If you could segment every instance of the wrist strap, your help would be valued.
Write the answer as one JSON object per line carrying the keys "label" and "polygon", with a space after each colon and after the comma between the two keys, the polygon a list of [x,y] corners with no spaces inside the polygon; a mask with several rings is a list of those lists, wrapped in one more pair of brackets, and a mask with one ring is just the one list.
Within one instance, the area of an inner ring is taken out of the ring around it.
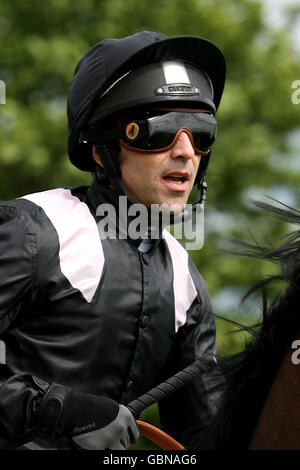
{"label": "wrist strap", "polygon": [[52,438],[57,437],[63,434],[63,430],[59,426],[63,410],[63,406],[65,401],[71,390],[69,387],[64,386],[54,383],[52,383],[49,388],[44,397],[36,413],[36,427],[38,434],[42,437],[50,437]]}

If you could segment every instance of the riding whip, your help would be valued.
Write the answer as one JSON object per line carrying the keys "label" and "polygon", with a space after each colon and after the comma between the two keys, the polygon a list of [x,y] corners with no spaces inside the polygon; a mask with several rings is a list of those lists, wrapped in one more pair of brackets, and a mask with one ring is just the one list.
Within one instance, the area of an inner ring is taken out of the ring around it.
{"label": "riding whip", "polygon": [[203,355],[190,365],[173,376],[131,402],[127,406],[135,418],[145,409],[156,402],[168,396],[168,395],[185,386],[201,375],[201,374],[212,370],[216,365],[216,360],[214,356]]}
{"label": "riding whip", "polygon": [[[202,355],[202,357],[198,359],[192,364],[152,389],[138,398],[130,402],[127,406],[135,418],[136,419],[141,412],[149,406],[166,397],[172,393],[190,383],[203,373],[210,371],[215,367],[217,362],[215,357],[213,356]],[[173,438],[160,429],[152,425],[152,424],[137,420],[141,435],[149,439],[164,450],[186,450],[183,446]]]}

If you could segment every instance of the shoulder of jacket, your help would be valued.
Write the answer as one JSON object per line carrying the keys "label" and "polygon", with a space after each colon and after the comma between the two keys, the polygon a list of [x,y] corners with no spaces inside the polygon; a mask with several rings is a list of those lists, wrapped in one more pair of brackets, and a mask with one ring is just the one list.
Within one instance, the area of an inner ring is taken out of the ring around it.
{"label": "shoulder of jacket", "polygon": [[180,270],[184,269],[191,279],[198,293],[198,297],[206,297],[208,294],[207,286],[201,274],[192,259],[189,255],[187,251],[175,237],[169,232],[165,229],[163,232],[163,236],[168,246],[171,256],[173,263],[174,269]]}
{"label": "shoulder of jacket", "polygon": [[[92,300],[98,286],[101,277],[105,259],[102,245],[96,221],[89,209],[88,205],[73,194],[71,189],[58,188],[54,190],[46,191],[29,195],[22,198],[25,202],[36,205],[43,210],[44,216],[37,217],[35,222],[38,233],[38,239],[40,258],[48,261],[49,257],[49,253],[48,244],[58,249],[59,256],[58,257],[61,272],[69,281],[73,287],[79,290],[88,302]],[[47,225],[45,225],[45,217],[47,217],[46,221]],[[44,260],[41,264],[46,265]],[[77,256],[79,252],[81,256]]]}
{"label": "shoulder of jacket", "polygon": [[73,219],[77,219],[84,215],[88,218],[92,217],[87,205],[79,200],[80,199],[72,194],[71,189],[59,188],[28,194],[12,200],[4,201],[0,201],[0,215],[1,213],[0,225],[12,219],[21,220],[23,223],[31,225],[31,229],[35,230],[34,227],[41,228],[50,221],[52,225],[56,228],[65,224],[65,217]]}
{"label": "shoulder of jacket", "polygon": [[0,226],[1,248],[5,252],[7,257],[11,252],[15,252],[15,257],[21,264],[21,260],[24,256],[29,258],[34,254],[36,245],[35,240],[35,230],[32,223],[31,224],[32,219],[29,208],[23,207],[24,205],[17,200],[0,201]]}
{"label": "shoulder of jacket", "polygon": [[0,225],[3,225],[8,222],[12,222],[13,220],[18,221],[22,221],[23,223],[30,220],[30,213],[36,210],[36,206],[32,205],[33,204],[26,202],[28,201],[23,201],[19,199],[13,199],[15,200],[0,201]]}
{"label": "shoulder of jacket", "polygon": [[62,220],[65,215],[74,212],[80,207],[81,211],[89,212],[87,205],[85,203],[81,202],[79,198],[73,195],[71,189],[59,188],[24,195],[16,199],[0,203],[0,208],[9,207],[11,211],[26,218],[31,219],[32,215],[37,213],[44,214],[52,221],[57,219],[58,217]]}
{"label": "shoulder of jacket", "polygon": [[[49,206],[57,206],[59,203],[64,205],[70,201],[80,203],[80,200],[76,197],[72,195],[71,189],[59,188],[53,189],[42,191],[21,196],[15,200],[22,204],[22,201],[29,201],[36,206],[43,208]],[[64,208],[61,205],[60,209]]]}
{"label": "shoulder of jacket", "polygon": [[10,212],[13,214],[29,213],[34,210],[38,207],[41,207],[41,201],[48,201],[50,204],[52,200],[56,199],[60,199],[61,203],[66,197],[67,190],[61,188],[43,191],[42,191],[21,196],[12,200],[0,201],[0,210],[3,212]]}
{"label": "shoulder of jacket", "polygon": [[183,247],[179,241],[166,229],[164,229],[163,233],[163,237],[165,240],[172,255],[172,251],[175,255],[175,253],[181,258],[183,262],[186,262],[189,257],[187,250]]}
{"label": "shoulder of jacket", "polygon": [[196,280],[203,281],[203,279],[200,273],[194,263],[188,252],[174,236],[170,232],[165,229],[163,232],[163,236],[169,249],[173,263],[179,266],[182,265],[186,266],[192,276],[194,281]]}

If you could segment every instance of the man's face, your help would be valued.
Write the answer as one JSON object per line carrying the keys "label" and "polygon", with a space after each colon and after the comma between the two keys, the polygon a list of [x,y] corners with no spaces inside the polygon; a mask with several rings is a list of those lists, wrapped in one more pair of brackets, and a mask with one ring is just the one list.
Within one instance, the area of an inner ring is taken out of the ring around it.
{"label": "man's face", "polygon": [[201,155],[195,152],[189,136],[183,129],[178,138],[172,147],[165,151],[157,151],[157,153],[147,153],[141,152],[137,149],[130,149],[121,145],[120,157],[119,157],[121,173],[121,182],[126,193],[131,202],[145,204],[149,209],[152,204],[167,204],[170,208],[176,206],[175,212],[183,210],[193,186],[194,182],[200,163]]}

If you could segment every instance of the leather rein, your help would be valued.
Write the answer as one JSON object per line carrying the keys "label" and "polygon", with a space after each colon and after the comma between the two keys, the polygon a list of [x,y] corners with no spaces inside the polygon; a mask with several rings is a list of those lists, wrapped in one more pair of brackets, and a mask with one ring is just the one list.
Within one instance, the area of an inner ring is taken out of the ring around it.
{"label": "leather rein", "polygon": [[149,423],[143,421],[137,420],[138,425],[140,430],[140,434],[159,446],[162,450],[186,450],[180,443],[160,429]]}

